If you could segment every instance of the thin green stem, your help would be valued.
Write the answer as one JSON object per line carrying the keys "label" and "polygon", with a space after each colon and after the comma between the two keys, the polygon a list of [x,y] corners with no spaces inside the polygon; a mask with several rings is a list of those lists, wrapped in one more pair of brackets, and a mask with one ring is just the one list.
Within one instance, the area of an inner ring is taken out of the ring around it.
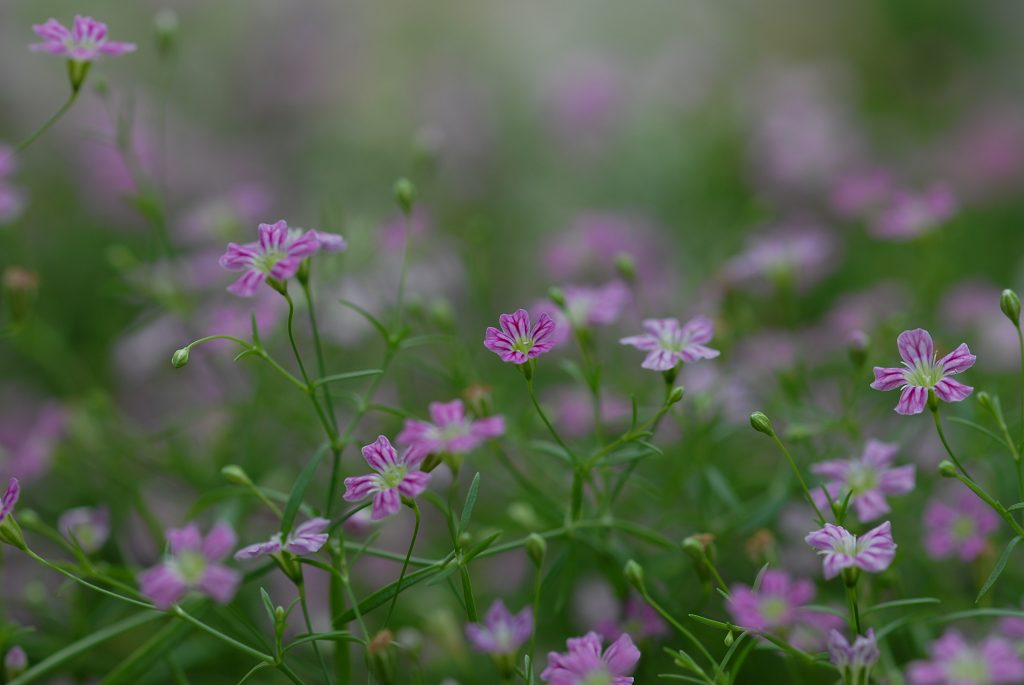
{"label": "thin green stem", "polygon": [[[314,634],[314,629],[312,623],[308,607],[307,596],[303,579],[300,575],[297,585],[300,600],[300,604],[304,619],[305,624],[310,634]],[[327,665],[321,652],[317,641],[313,640],[312,645],[315,655],[319,663],[324,679],[325,684],[329,685],[332,681]],[[301,566],[299,566],[300,572],[301,575]]]}
{"label": "thin green stem", "polygon": [[680,633],[690,641],[694,646],[718,672],[719,668],[718,663],[703,644],[691,631],[686,628],[673,616],[651,597],[646,588],[642,585],[638,588],[641,595],[648,604]]}
{"label": "thin green stem", "polygon": [[781,440],[773,430],[770,435],[773,440],[781,450],[788,461],[804,493],[806,499],[814,511],[820,524],[824,525],[826,520],[822,513],[816,504],[802,475],[794,459],[789,451]]}
{"label": "thin green stem", "polygon": [[528,392],[533,405],[537,413],[553,438],[556,442],[567,454],[575,465],[581,462],[573,451],[560,435],[544,411],[535,393],[533,382],[533,378],[527,378],[527,384]]}
{"label": "thin green stem", "polygon": [[[320,333],[318,327],[313,298],[308,273],[300,281],[307,305],[309,319],[317,362],[318,374],[321,379],[326,377],[326,368]],[[324,403],[327,413],[330,418],[336,435],[337,433],[337,422],[333,407],[333,401],[329,389],[326,385],[323,389]]]}
{"label": "thin green stem", "polygon": [[207,624],[200,621],[192,616],[179,605],[175,605],[171,610],[174,615],[184,620],[199,629],[215,637],[238,650],[266,663],[273,665],[277,665],[276,659],[271,655],[264,653],[249,646],[227,635]]}
{"label": "thin green stem", "polygon": [[73,89],[65,103],[41,126],[29,136],[18,144],[14,149],[16,154],[20,154],[44,134],[64,116],[69,111],[76,101],[81,89]]}
{"label": "thin green stem", "polygon": [[1024,332],[1022,332],[1019,322],[1015,327],[1018,340],[1018,345],[1020,353],[1021,365],[1020,400],[1020,437],[1019,442],[1024,445]]}
{"label": "thin green stem", "polygon": [[392,615],[400,592],[402,583],[409,565],[409,560],[412,555],[420,527],[421,519],[421,513],[417,503],[414,501],[410,500],[413,511],[415,515],[415,523],[413,532],[405,559],[403,563],[396,587],[395,593],[393,597],[384,623],[385,627],[389,624]]}
{"label": "thin green stem", "polygon": [[948,455],[960,471],[970,479],[970,474],[963,466],[951,448],[943,430],[939,414],[938,404],[929,400],[930,408],[938,435]]}
{"label": "thin green stem", "polygon": [[1024,537],[1024,529],[1004,506],[987,493],[984,489],[965,474],[957,472],[953,475],[959,480],[995,511],[1003,520],[1007,522],[1017,535]]}
{"label": "thin green stem", "polygon": [[540,621],[539,613],[541,593],[543,577],[543,563],[538,563],[536,570],[533,592],[533,601],[532,605],[533,613],[533,629],[530,640],[528,652],[531,664],[534,662],[536,638],[539,627]]}
{"label": "thin green stem", "polygon": [[849,608],[849,614],[850,626],[854,636],[858,636],[862,634],[860,614],[856,590],[856,586],[846,585],[846,592]]}

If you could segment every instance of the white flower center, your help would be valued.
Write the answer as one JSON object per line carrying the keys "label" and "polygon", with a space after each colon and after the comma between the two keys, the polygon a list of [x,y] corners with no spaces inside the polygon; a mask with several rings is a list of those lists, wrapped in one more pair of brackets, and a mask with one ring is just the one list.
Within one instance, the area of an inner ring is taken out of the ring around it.
{"label": "white flower center", "polygon": [[194,585],[199,583],[205,572],[207,565],[207,561],[201,552],[193,550],[189,550],[183,552],[176,557],[175,564],[177,570],[187,585]]}

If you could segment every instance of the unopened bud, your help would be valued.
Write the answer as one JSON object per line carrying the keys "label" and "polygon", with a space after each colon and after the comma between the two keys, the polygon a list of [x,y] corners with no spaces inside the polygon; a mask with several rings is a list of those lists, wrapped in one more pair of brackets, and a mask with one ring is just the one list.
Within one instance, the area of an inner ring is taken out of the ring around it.
{"label": "unopened bud", "polygon": [[566,298],[564,292],[560,287],[549,287],[548,294],[549,299],[560,308],[564,308],[566,305]]}
{"label": "unopened bud", "polygon": [[81,88],[91,67],[92,62],[79,60],[69,59],[67,63],[68,76],[71,87],[73,93],[77,93]]}
{"label": "unopened bud", "polygon": [[867,357],[870,340],[869,336],[862,330],[855,330],[850,334],[847,344],[847,349],[850,361],[856,369],[861,369],[867,361]]}
{"label": "unopened bud", "polygon": [[28,663],[28,659],[24,650],[19,646],[14,646],[7,651],[3,662],[4,668],[5,680],[9,682],[15,679],[27,669]]}
{"label": "unopened bud", "polygon": [[393,635],[389,630],[385,629],[378,632],[370,641],[367,646],[367,657],[368,667],[378,682],[384,685],[391,685],[396,682],[395,678],[396,670],[396,659],[392,648],[394,640]]}
{"label": "unopened bud", "polygon": [[761,411],[756,411],[750,415],[750,423],[752,427],[755,430],[769,436],[775,437],[775,433],[770,419]]}
{"label": "unopened bud", "polygon": [[169,56],[174,53],[176,49],[179,30],[179,21],[177,13],[173,10],[169,8],[163,8],[154,16],[154,28],[156,36],[156,42],[158,53],[163,57]]}
{"label": "unopened bud", "polygon": [[395,199],[402,211],[406,216],[410,215],[416,196],[416,189],[413,183],[405,178],[400,178],[395,183],[393,191]]}
{"label": "unopened bud", "polygon": [[7,299],[11,317],[14,322],[18,324],[23,323],[29,316],[38,291],[39,279],[36,273],[19,266],[9,266],[4,270],[2,279],[3,283],[3,289]]}
{"label": "unopened bud", "polygon": [[177,350],[172,354],[171,363],[174,368],[181,368],[188,364],[189,360],[190,350],[188,347],[184,347]]}
{"label": "unopened bud", "polygon": [[667,400],[667,404],[671,405],[680,402],[683,398],[685,392],[684,387],[680,385],[673,388],[669,394]]}
{"label": "unopened bud", "polygon": [[1021,304],[1019,296],[1012,289],[1004,289],[1000,296],[1000,309],[1011,322],[1018,326],[1020,325]]}
{"label": "unopened bud", "polygon": [[946,478],[953,478],[957,477],[958,471],[957,467],[950,460],[944,460],[939,463],[938,470],[940,475]]}
{"label": "unopened bud", "polygon": [[540,535],[533,533],[528,536],[525,546],[528,555],[535,565],[540,568],[544,561],[547,549],[547,543]]}
{"label": "unopened bud", "polygon": [[224,466],[221,470],[221,474],[224,479],[230,483],[238,485],[251,486],[253,482],[243,468],[234,464]]}
{"label": "unopened bud", "polygon": [[644,584],[644,572],[642,567],[635,560],[629,559],[626,564],[623,571],[625,579],[635,588],[642,591]]}
{"label": "unopened bud", "polygon": [[735,639],[734,633],[730,630],[726,635],[723,642],[726,647],[731,647]]}
{"label": "unopened bud", "polygon": [[472,541],[472,536],[467,532],[463,532],[458,535],[457,544],[458,548],[463,549],[469,545]]}
{"label": "unopened bud", "polygon": [[994,403],[991,395],[984,391],[982,391],[975,394],[978,404],[985,410],[994,415],[996,412]]}
{"label": "unopened bud", "polygon": [[615,258],[615,268],[620,277],[627,282],[631,284],[636,281],[636,270],[633,258],[628,253],[619,253]]}

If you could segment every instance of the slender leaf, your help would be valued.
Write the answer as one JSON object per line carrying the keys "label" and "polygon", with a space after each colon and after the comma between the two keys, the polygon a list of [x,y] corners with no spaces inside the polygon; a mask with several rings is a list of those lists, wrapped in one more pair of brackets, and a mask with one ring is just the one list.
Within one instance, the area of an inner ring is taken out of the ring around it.
{"label": "slender leaf", "polygon": [[389,340],[389,333],[386,327],[375,317],[367,310],[353,302],[342,298],[338,300],[340,304],[349,308],[358,313],[372,325],[381,335],[385,341]]}
{"label": "slender leaf", "polygon": [[989,576],[976,597],[975,603],[979,602],[980,600],[994,584],[1002,573],[1006,566],[1012,552],[1015,547],[1021,540],[1022,536],[1016,536],[1007,544]]}
{"label": "slender leaf", "polygon": [[469,524],[471,516],[477,500],[481,476],[478,471],[472,480],[465,502],[460,519],[459,530],[460,533],[465,532]]}
{"label": "slender leaf", "polygon": [[301,506],[307,489],[314,476],[318,466],[328,449],[328,444],[324,443],[314,454],[301,472],[294,485],[283,513],[281,527],[282,539],[286,538],[291,530],[298,512]]}

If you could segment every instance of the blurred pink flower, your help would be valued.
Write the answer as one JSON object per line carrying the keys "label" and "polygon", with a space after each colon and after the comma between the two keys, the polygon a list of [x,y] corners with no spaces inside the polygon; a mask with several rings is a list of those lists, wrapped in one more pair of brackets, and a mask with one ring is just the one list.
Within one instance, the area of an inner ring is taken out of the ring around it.
{"label": "blurred pink flower", "polygon": [[568,285],[561,289],[565,299],[565,308],[560,307],[547,298],[539,302],[531,309],[536,314],[547,313],[555,322],[553,341],[554,345],[560,345],[570,338],[573,330],[596,326],[606,326],[615,322],[631,299],[631,293],[628,287],[620,281],[616,280],[599,287]]}
{"label": "blurred pink flower", "polygon": [[668,634],[672,631],[666,621],[646,602],[635,596],[629,596],[622,605],[621,616],[616,620],[605,619],[597,625],[596,629],[607,641],[614,641],[624,634],[635,636],[637,640],[656,639]]}
{"label": "blurred pink flower", "polygon": [[1000,309],[999,302],[1001,289],[992,283],[984,280],[964,280],[952,285],[943,296],[938,307],[942,319],[951,331],[971,338],[978,351],[978,364],[980,368],[996,371],[1008,371],[1019,367],[1020,357],[1016,333]]}
{"label": "blurred pink flower", "polygon": [[730,597],[727,602],[726,607],[736,625],[755,632],[773,632],[783,630],[803,622],[807,613],[803,608],[815,597],[815,589],[812,582],[802,579],[793,579],[786,571],[775,569],[768,569],[761,577],[759,586],[755,589],[743,584],[736,584],[730,588]]}
{"label": "blurred pink flower", "polygon": [[225,605],[233,598],[241,578],[238,572],[220,564],[222,560],[230,554],[236,543],[236,535],[228,523],[217,523],[204,539],[195,523],[182,528],[167,530],[168,554],[164,561],[139,575],[140,590],[160,609],[167,609],[180,600],[191,590],[198,591]]}
{"label": "blurred pink flower", "polygon": [[889,199],[894,188],[893,180],[889,170],[882,168],[867,168],[843,175],[832,189],[831,204],[834,210],[844,218],[860,218],[875,212]]}
{"label": "blurred pink flower", "polygon": [[406,419],[403,429],[396,438],[396,442],[422,457],[440,453],[463,454],[470,452],[488,439],[503,435],[505,431],[505,419],[501,416],[490,416],[474,420],[466,416],[463,401],[456,399],[449,402],[433,402],[428,405],[432,422],[410,419]]}
{"label": "blurred pink flower", "polygon": [[22,214],[25,204],[24,193],[18,188],[11,184],[8,179],[15,172],[17,161],[13,149],[0,143],[0,224],[16,220]]}
{"label": "blurred pink flower", "polygon": [[477,651],[498,655],[515,654],[530,637],[533,631],[533,614],[530,607],[526,607],[513,616],[501,600],[494,600],[481,623],[470,623],[465,626],[466,637]]}
{"label": "blurred pink flower", "polygon": [[952,217],[957,207],[957,202],[952,191],[947,185],[939,183],[920,193],[900,192],[894,194],[891,200],[875,217],[869,224],[869,232],[876,237],[891,240],[909,240],[928,233]]}
{"label": "blurred pink flower", "polygon": [[110,521],[109,510],[104,506],[99,507],[79,507],[70,509],[61,514],[57,527],[60,532],[67,537],[74,540],[86,554],[94,553],[103,547],[110,535]]}
{"label": "blurred pink flower", "polygon": [[[404,249],[407,229],[405,216],[400,214],[393,217],[381,226],[378,233],[381,246],[387,250],[400,252]],[[412,210],[411,215],[408,220],[408,230],[414,242],[429,233],[433,227],[433,218],[426,208],[420,205],[415,205]]]}
{"label": "blurred pink flower", "polygon": [[280,531],[273,535],[268,541],[252,544],[237,551],[234,555],[235,560],[247,560],[263,556],[278,554],[283,550],[298,556],[302,556],[312,554],[320,550],[327,541],[329,534],[322,532],[331,524],[328,519],[318,517],[307,520],[290,531],[283,541]]}
{"label": "blurred pink flower", "polygon": [[898,337],[897,344],[905,368],[873,367],[875,379],[869,386],[876,390],[887,391],[901,387],[901,395],[895,410],[898,414],[909,415],[921,413],[926,405],[929,391],[934,391],[938,398],[947,402],[960,402],[973,392],[973,388],[949,377],[969,369],[977,360],[964,342],[941,359],[936,359],[933,342],[929,332],[920,328],[902,332]]}
{"label": "blurred pink flower", "polygon": [[631,685],[635,679],[627,674],[632,672],[640,658],[640,652],[636,647],[628,634],[623,634],[602,653],[601,649],[602,641],[600,636],[593,631],[584,636],[567,640],[567,653],[549,652],[547,666],[541,674],[541,679],[550,685],[587,685],[599,683],[606,685]]}
{"label": "blurred pink flower", "polygon": [[[907,494],[913,490],[915,483],[915,468],[912,464],[892,468],[891,463],[899,449],[897,445],[869,439],[860,458],[841,460],[829,460],[811,465],[811,472],[831,479],[825,484],[833,501],[840,503],[845,499],[847,492],[852,493],[849,501],[861,522],[869,522],[886,514],[891,510],[886,500],[886,496]],[[829,504],[820,489],[814,489],[812,493],[818,507],[824,510]]]}
{"label": "blurred pink flower", "polygon": [[92,61],[102,55],[117,56],[136,51],[137,45],[130,43],[109,41],[107,37],[108,30],[106,24],[89,17],[77,15],[70,30],[52,18],[43,24],[33,26],[33,30],[44,41],[30,46],[30,50],[63,56],[76,61]]}
{"label": "blurred pink flower", "polygon": [[773,229],[769,231],[755,234],[749,239],[747,249],[725,263],[722,274],[727,283],[743,286],[762,293],[765,285],[777,287],[781,284],[791,285],[799,289],[806,289],[820,281],[831,272],[838,251],[834,238],[821,228],[815,225],[800,223]]}
{"label": "blurred pink flower", "polygon": [[619,120],[625,104],[625,81],[621,72],[617,67],[604,59],[592,58],[574,61],[557,69],[547,97],[551,128],[558,140],[576,146],[591,147],[604,144],[616,124]]}
{"label": "blurred pink flower", "polygon": [[[580,437],[594,428],[594,415],[591,395],[587,390],[574,386],[557,388],[549,396],[549,401],[554,410],[559,430],[569,437]],[[600,400],[600,413],[602,422],[609,424],[618,423],[628,418],[632,409],[630,403],[613,394],[604,394]]]}
{"label": "blurred pink flower", "polygon": [[989,535],[998,528],[999,520],[998,515],[972,493],[965,490],[957,490],[952,506],[939,499],[932,499],[925,508],[923,521],[924,529],[924,546],[927,553],[932,559],[943,559],[955,556],[964,561],[972,561],[981,555],[987,547]]}
{"label": "blurred pink flower", "polygon": [[1010,642],[1000,637],[993,636],[987,638],[977,645],[970,645],[955,629],[947,629],[945,633],[930,646],[930,660],[912,662],[907,670],[908,682],[912,685],[1018,685],[1024,681],[1024,663]]}
{"label": "blurred pink flower", "polygon": [[52,454],[65,432],[68,421],[68,414],[66,408],[55,402],[48,402],[35,409],[32,414],[10,415],[8,421],[0,422],[0,478],[5,474],[16,474],[23,480],[29,481],[42,476],[49,468]]}

